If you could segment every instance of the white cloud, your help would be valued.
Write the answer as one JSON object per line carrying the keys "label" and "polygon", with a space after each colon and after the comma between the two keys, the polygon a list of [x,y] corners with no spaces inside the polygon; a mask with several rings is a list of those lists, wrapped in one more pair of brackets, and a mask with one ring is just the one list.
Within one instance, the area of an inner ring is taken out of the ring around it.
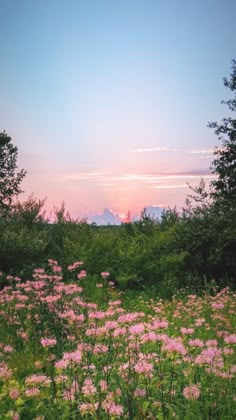
{"label": "white cloud", "polygon": [[134,149],[131,151],[139,153],[150,152],[154,152],[167,151],[171,150],[167,147],[153,147],[151,148],[142,148]]}
{"label": "white cloud", "polygon": [[[178,181],[183,181],[187,183],[189,181],[195,180],[199,181],[202,176],[207,181],[216,177],[212,174],[203,170],[196,171],[192,171],[188,173],[130,173],[118,174],[110,172],[96,171],[92,172],[76,172],[64,175],[63,179],[68,182],[72,182],[75,181],[92,185],[96,185],[96,187],[103,191],[114,190],[122,190],[132,188],[136,186],[144,188],[145,184],[151,188],[167,189],[168,188],[182,188],[186,185],[178,186],[174,186],[174,183],[178,184]],[[154,187],[151,187],[153,183]],[[208,156],[207,154],[204,158]]]}
{"label": "white cloud", "polygon": [[164,208],[169,206],[167,204],[159,203],[157,204],[151,204],[150,207],[157,208]]}
{"label": "white cloud", "polygon": [[161,174],[154,174],[150,173],[152,174],[126,174],[118,176],[115,176],[114,179],[121,181],[142,181],[150,183],[155,182],[160,182],[164,180],[169,180],[188,179],[199,179],[201,176],[207,179],[210,179],[216,177],[212,174],[199,173],[195,173],[197,174],[191,173]]}
{"label": "white cloud", "polygon": [[186,184],[178,184],[174,185],[160,185],[148,187],[151,189],[169,189],[184,188],[188,188],[188,185]]}
{"label": "white cloud", "polygon": [[66,180],[97,180],[103,178],[108,173],[104,172],[100,172],[96,171],[98,172],[80,172],[67,175],[66,175],[62,177]]}
{"label": "white cloud", "polygon": [[208,154],[213,154],[215,150],[215,148],[208,148],[204,149],[190,149],[189,152],[191,154],[206,154],[210,155]]}

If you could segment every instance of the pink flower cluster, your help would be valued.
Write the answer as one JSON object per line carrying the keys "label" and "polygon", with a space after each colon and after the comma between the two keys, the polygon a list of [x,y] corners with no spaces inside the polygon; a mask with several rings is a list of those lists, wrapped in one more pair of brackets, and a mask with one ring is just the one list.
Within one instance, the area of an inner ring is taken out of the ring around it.
{"label": "pink flower cluster", "polygon": [[52,338],[42,338],[41,341],[42,346],[45,347],[52,347],[56,345],[57,341],[56,339]]}
{"label": "pink flower cluster", "polygon": [[110,273],[105,271],[103,272],[101,272],[101,276],[104,278],[108,278],[110,275]]}
{"label": "pink flower cluster", "polygon": [[82,261],[78,261],[76,262],[72,263],[74,264],[69,265],[67,269],[69,270],[67,271],[72,271],[81,266],[84,264]]}
{"label": "pink flower cluster", "polygon": [[78,273],[77,277],[79,280],[84,278],[88,275],[87,274],[86,270],[81,270],[79,274]]}
{"label": "pink flower cluster", "polygon": [[200,390],[198,385],[192,385],[188,387],[185,387],[183,390],[183,394],[186,399],[191,400],[195,400],[199,398],[200,394]]}

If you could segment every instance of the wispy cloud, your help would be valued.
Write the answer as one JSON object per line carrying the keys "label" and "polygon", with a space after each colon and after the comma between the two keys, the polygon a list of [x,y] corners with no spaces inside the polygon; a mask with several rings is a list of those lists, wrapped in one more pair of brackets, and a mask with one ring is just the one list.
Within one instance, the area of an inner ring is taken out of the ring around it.
{"label": "wispy cloud", "polygon": [[196,173],[192,172],[188,173],[161,173],[153,174],[155,173],[145,174],[126,174],[115,176],[114,179],[121,181],[136,181],[155,182],[159,182],[165,180],[191,179],[199,179],[201,176],[207,179],[210,179],[216,177],[212,174],[203,172],[202,174],[201,171],[197,171]]}
{"label": "wispy cloud", "polygon": [[145,181],[149,175],[143,174],[135,174],[129,173],[127,174],[115,175],[114,178],[115,180],[120,181]]}
{"label": "wispy cloud", "polygon": [[131,151],[138,153],[155,152],[168,151],[173,150],[171,151],[175,151],[178,149],[171,149],[167,147],[152,147],[150,148],[140,148],[134,149]]}
{"label": "wispy cloud", "polygon": [[112,186],[100,186],[99,184],[99,190],[102,191],[116,191],[127,190],[128,188],[124,186],[117,186],[113,184]]}
{"label": "wispy cloud", "polygon": [[199,154],[204,155],[202,154],[207,154],[209,155],[214,153],[215,149],[216,148],[208,148],[204,149],[190,149],[189,152],[191,154]]}
{"label": "wispy cloud", "polygon": [[94,188],[99,188],[100,191],[114,191],[131,190],[135,188],[161,189],[167,189],[182,188],[186,187],[188,182],[198,183],[202,176],[205,180],[211,180],[216,176],[206,170],[198,170],[186,172],[153,173],[115,173],[96,170],[89,172],[84,171],[78,172],[75,171],[69,174],[64,174],[63,179],[68,182],[80,182],[90,186],[94,185]]}
{"label": "wispy cloud", "polygon": [[[170,180],[189,179],[198,179],[202,176],[201,175],[195,174],[171,174],[169,175],[159,175],[155,177],[147,177],[147,181],[149,182],[166,180]],[[211,179],[215,177],[213,174],[207,174],[203,175],[205,179]]]}
{"label": "wispy cloud", "polygon": [[96,171],[94,172],[82,172],[74,173],[67,175],[63,176],[64,179],[73,181],[74,180],[99,180],[103,178],[104,178],[105,175],[109,175],[107,174],[109,173]]}
{"label": "wispy cloud", "polygon": [[165,208],[169,206],[167,204],[159,203],[157,204],[151,204],[150,207],[153,208]]}
{"label": "wispy cloud", "polygon": [[160,185],[150,186],[147,188],[154,189],[169,189],[184,188],[188,188],[188,185],[186,184],[178,184],[174,185]]}
{"label": "wispy cloud", "polygon": [[151,147],[145,148],[147,147],[133,149],[132,152],[138,153],[142,153],[161,152],[179,152],[196,155],[207,155],[211,156],[211,159],[215,151],[220,150],[224,150],[216,147],[206,148],[194,148],[192,149],[167,147],[163,146],[164,147]]}

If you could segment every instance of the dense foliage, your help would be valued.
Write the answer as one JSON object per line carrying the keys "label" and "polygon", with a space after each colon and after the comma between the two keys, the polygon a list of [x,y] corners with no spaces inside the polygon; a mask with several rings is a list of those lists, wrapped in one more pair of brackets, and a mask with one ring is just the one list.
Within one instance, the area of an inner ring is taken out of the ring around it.
{"label": "dense foliage", "polygon": [[232,71],[230,79],[224,78],[224,85],[233,92],[234,97],[226,101],[222,101],[222,103],[227,105],[230,111],[230,117],[224,119],[219,123],[212,123],[208,125],[215,129],[215,133],[219,138],[223,146],[215,150],[215,158],[212,163],[213,173],[218,175],[217,179],[212,182],[214,189],[211,194],[216,202],[228,209],[236,208],[236,114],[235,116],[236,108],[236,61],[233,59],[232,67]]}
{"label": "dense foliage", "polygon": [[[62,211],[58,210],[58,217],[55,223],[48,223],[40,213],[43,203],[32,197],[23,204],[16,204],[8,215],[7,220],[1,219],[0,252],[0,270],[13,276],[17,274],[26,279],[39,264],[43,265],[50,258],[57,259],[64,268],[78,258],[83,260],[86,268],[93,275],[97,275],[105,269],[109,271],[113,279],[121,289],[130,288],[154,288],[160,296],[169,297],[177,290],[184,287],[199,291],[214,279],[218,285],[227,284],[232,286],[235,273],[235,255],[231,249],[233,233],[223,215],[216,217],[213,211],[205,210],[204,214],[179,215],[175,210],[169,210],[164,213],[160,221],[145,216],[139,222],[113,226],[101,227],[87,224],[86,221],[73,221]],[[229,244],[225,241],[228,237]]]}
{"label": "dense foliage", "polygon": [[9,207],[12,202],[12,199],[16,196],[21,192],[20,184],[26,173],[23,169],[20,172],[16,173],[17,165],[17,157],[18,151],[17,147],[13,145],[11,137],[7,135],[5,131],[0,133],[0,211]]}

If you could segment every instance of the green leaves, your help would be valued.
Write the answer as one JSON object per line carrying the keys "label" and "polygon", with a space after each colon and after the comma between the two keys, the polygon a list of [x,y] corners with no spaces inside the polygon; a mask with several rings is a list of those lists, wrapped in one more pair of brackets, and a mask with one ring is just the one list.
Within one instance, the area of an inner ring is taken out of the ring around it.
{"label": "green leaves", "polygon": [[26,173],[24,170],[16,173],[17,165],[17,158],[18,150],[16,146],[11,143],[11,137],[8,136],[5,131],[0,133],[0,211],[8,209],[12,202],[12,199],[16,196],[21,192],[20,184]]}
{"label": "green leaves", "polygon": [[236,61],[232,60],[232,72],[229,79],[225,78],[224,81],[224,85],[232,91],[234,96],[230,99],[226,101],[222,101],[222,103],[227,105],[231,113],[234,113],[232,118],[231,114],[228,118],[221,119],[223,120],[219,123],[213,123],[209,124],[209,127],[214,129],[217,136],[222,143],[222,147],[215,151],[215,158],[212,163],[212,170],[214,174],[218,175],[218,178],[211,183],[214,189],[211,194],[216,204],[219,204],[225,208],[236,208],[236,118],[235,114],[236,108]]}

